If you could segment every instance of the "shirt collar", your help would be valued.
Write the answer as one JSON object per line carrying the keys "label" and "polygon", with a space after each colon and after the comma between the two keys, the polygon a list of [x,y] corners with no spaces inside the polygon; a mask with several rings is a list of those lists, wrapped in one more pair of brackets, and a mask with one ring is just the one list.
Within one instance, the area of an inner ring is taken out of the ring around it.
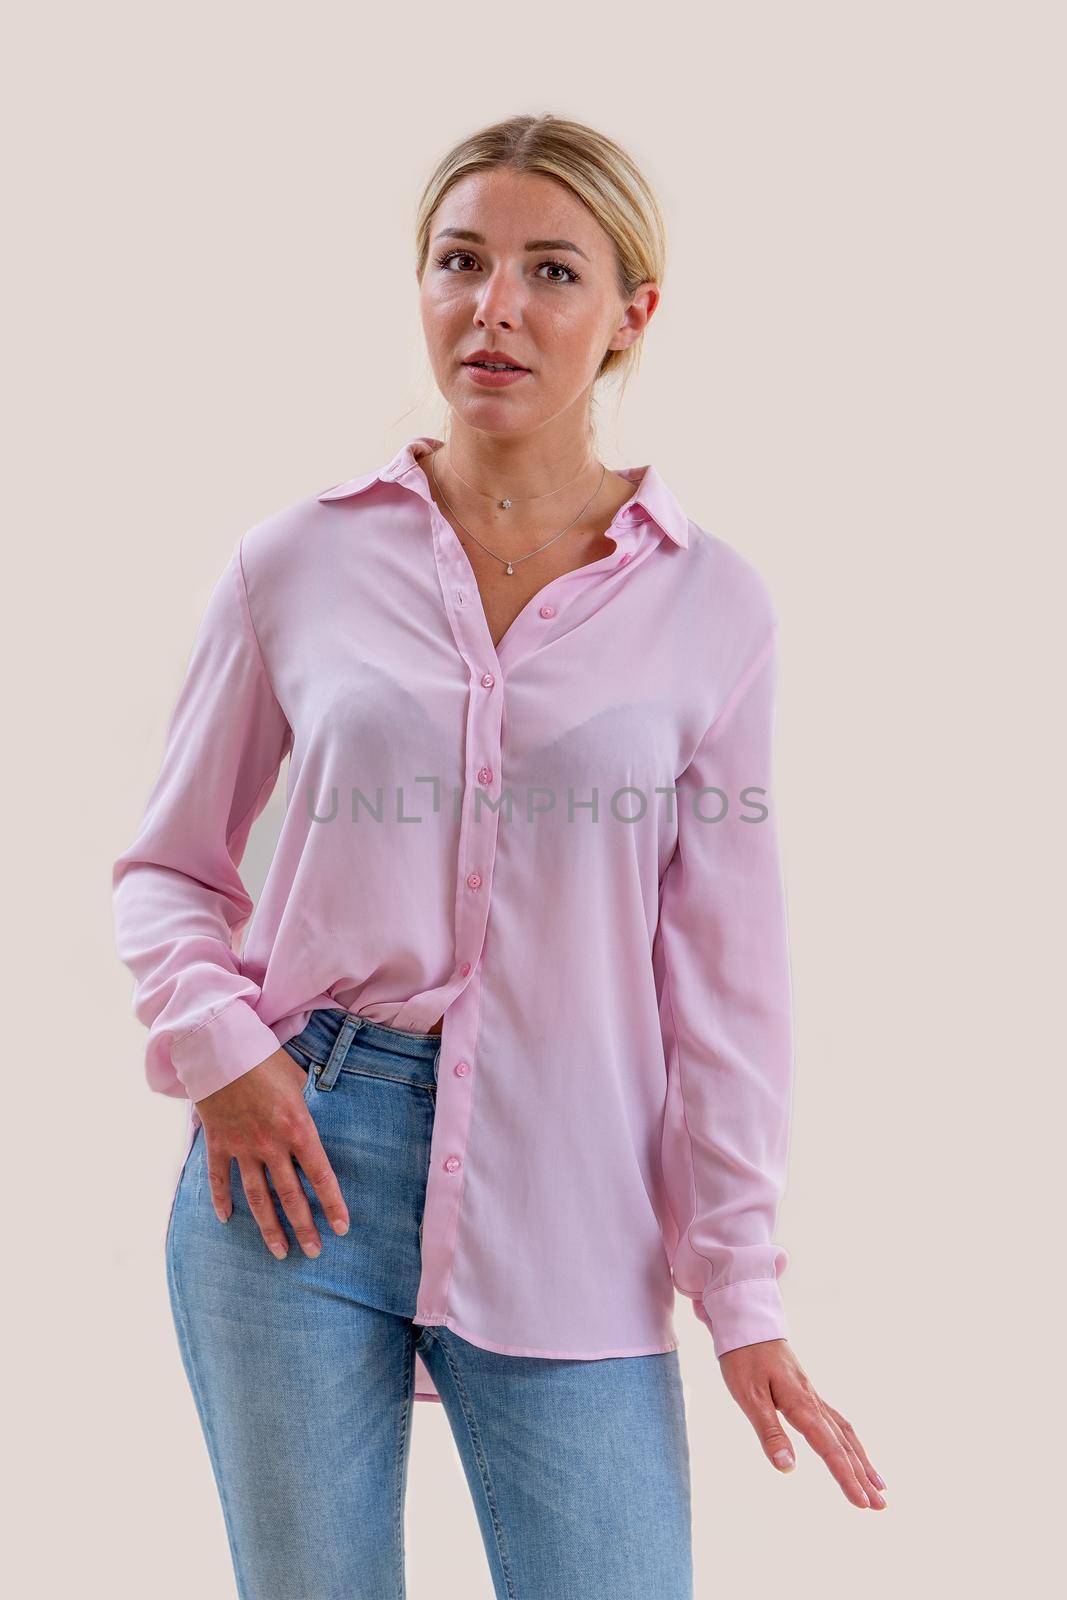
{"label": "shirt collar", "polygon": [[[642,508],[649,518],[681,547],[687,547],[689,540],[689,520],[678,501],[654,466],[650,464],[643,467],[613,469],[635,484],[635,493],[626,504]],[[319,501],[326,502],[355,496],[380,481],[388,482],[401,481],[427,499],[431,499],[424,475],[415,465],[419,457],[441,446],[445,442],[427,435],[410,438],[388,463],[379,469],[336,485],[317,496]]]}

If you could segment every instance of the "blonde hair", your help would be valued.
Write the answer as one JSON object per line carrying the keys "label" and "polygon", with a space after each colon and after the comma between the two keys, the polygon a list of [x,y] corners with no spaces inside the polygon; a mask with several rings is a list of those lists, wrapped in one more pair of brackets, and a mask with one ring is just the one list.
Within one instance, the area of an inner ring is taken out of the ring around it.
{"label": "blonde hair", "polygon": [[[427,262],[432,216],[450,189],[470,173],[498,168],[543,174],[563,184],[593,215],[614,243],[618,292],[627,303],[641,282],[662,282],[666,265],[666,237],[662,214],[652,189],[631,157],[614,141],[587,125],[545,114],[515,116],[480,129],[459,142],[441,159],[422,192],[416,214],[416,264],[420,282]],[[638,367],[643,336],[626,350],[606,350],[595,379],[620,374],[624,384]]]}

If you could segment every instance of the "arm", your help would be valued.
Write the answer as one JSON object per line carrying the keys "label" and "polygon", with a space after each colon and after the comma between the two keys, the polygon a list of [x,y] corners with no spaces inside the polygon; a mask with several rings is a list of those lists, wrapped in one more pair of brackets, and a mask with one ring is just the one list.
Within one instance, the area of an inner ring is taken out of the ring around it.
{"label": "arm", "polygon": [[664,969],[661,1011],[670,1085],[663,1137],[664,1168],[679,1233],[672,1264],[676,1287],[693,1298],[696,1315],[710,1330],[727,1387],[754,1427],[768,1460],[781,1472],[791,1471],[796,1461],[780,1412],[823,1459],[852,1505],[883,1510],[883,1485],[850,1423],[818,1395],[789,1344],[778,1282],[789,1258],[773,1237],[787,1167],[792,1085],[792,1006],[786,906],[776,826],[770,807],[777,671],[777,619],[678,779],[678,843],[662,882],[659,931]]}
{"label": "arm", "polygon": [[696,1315],[710,1330],[717,1356],[742,1345],[786,1336],[786,1321],[777,1281],[789,1258],[772,1237],[786,1170],[792,1078],[791,990],[785,902],[775,820],[769,808],[776,666],[776,623],[709,727],[677,784],[678,843],[662,882],[658,936],[664,965],[661,1013],[670,1087],[663,1137],[663,1164],[680,1233],[672,1264],[677,1287],[693,1299]]}
{"label": "arm", "polygon": [[153,1090],[198,1101],[276,1053],[279,1040],[254,1012],[259,987],[243,975],[234,946],[254,907],[238,871],[253,822],[266,804],[292,739],[288,723],[271,687],[248,606],[239,544],[209,597],[167,731],[164,756],[136,837],[112,867],[113,911],[118,955],[134,976],[133,1010],[148,1029],[145,1072]]}
{"label": "arm", "polygon": [[336,1234],[347,1231],[350,1219],[338,1182],[302,1095],[307,1078],[255,1012],[260,987],[243,974],[234,946],[254,907],[238,871],[253,823],[271,794],[293,735],[270,682],[248,603],[239,545],[210,596],[167,733],[164,758],[136,838],[113,867],[113,907],[119,955],[135,976],[134,1013],[148,1026],[147,1073],[150,1086],[166,1094],[185,1095],[202,1109],[211,1200],[220,1223],[232,1215],[232,1162],[237,1161],[248,1204],[268,1248],[281,1259],[289,1247],[276,1204],[288,1217],[305,1255],[317,1256],[322,1242],[293,1160],[298,1160]]}

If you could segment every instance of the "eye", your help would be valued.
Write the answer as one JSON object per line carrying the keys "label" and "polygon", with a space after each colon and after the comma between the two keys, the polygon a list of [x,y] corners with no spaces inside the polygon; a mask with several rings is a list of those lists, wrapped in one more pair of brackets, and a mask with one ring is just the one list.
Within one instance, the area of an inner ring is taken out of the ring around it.
{"label": "eye", "polygon": [[436,265],[442,268],[446,267],[453,259],[462,258],[473,260],[469,252],[460,250],[451,250],[436,258]]}
{"label": "eye", "polygon": [[[551,259],[540,262],[538,272],[547,267],[568,275],[567,280],[555,277],[543,280],[555,283],[567,281],[576,282],[580,281],[580,274],[573,268],[557,260]],[[436,257],[435,262],[437,267],[446,270],[452,270],[452,263],[459,260],[474,261],[473,255],[468,251],[453,249]]]}
{"label": "eye", "polygon": [[[548,260],[541,263],[539,268],[547,266],[569,274],[570,281],[575,282],[580,281],[580,275],[572,268],[561,262],[554,260]],[[562,280],[557,279],[553,279],[548,281],[558,282]]]}

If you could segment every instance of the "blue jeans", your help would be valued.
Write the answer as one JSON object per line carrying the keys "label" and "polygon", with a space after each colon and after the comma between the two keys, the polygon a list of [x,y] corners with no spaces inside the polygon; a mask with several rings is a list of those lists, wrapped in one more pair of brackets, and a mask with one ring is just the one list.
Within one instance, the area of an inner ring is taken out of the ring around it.
{"label": "blue jeans", "polygon": [[280,1262],[269,1253],[247,1203],[236,1161],[230,1170],[234,1212],[224,1225],[215,1216],[206,1174],[204,1130],[198,1127],[178,1183],[166,1237],[168,1286],[180,1349],[214,1471],[241,1600],[404,1600],[404,1516],[416,1348],[434,1379],[474,1501],[496,1596],[531,1600],[692,1600],[689,1454],[678,1352],[590,1360],[515,1357],[482,1349],[446,1328],[413,1325],[420,1265],[420,1229],[435,1108],[440,1036],[409,1033],[356,1018],[339,1041],[347,1012],[321,1008],[285,1049],[309,1072],[304,1096],[349,1207],[350,1232],[336,1236],[301,1171],[323,1246],[317,1259],[306,1258],[278,1204],[291,1247]]}

